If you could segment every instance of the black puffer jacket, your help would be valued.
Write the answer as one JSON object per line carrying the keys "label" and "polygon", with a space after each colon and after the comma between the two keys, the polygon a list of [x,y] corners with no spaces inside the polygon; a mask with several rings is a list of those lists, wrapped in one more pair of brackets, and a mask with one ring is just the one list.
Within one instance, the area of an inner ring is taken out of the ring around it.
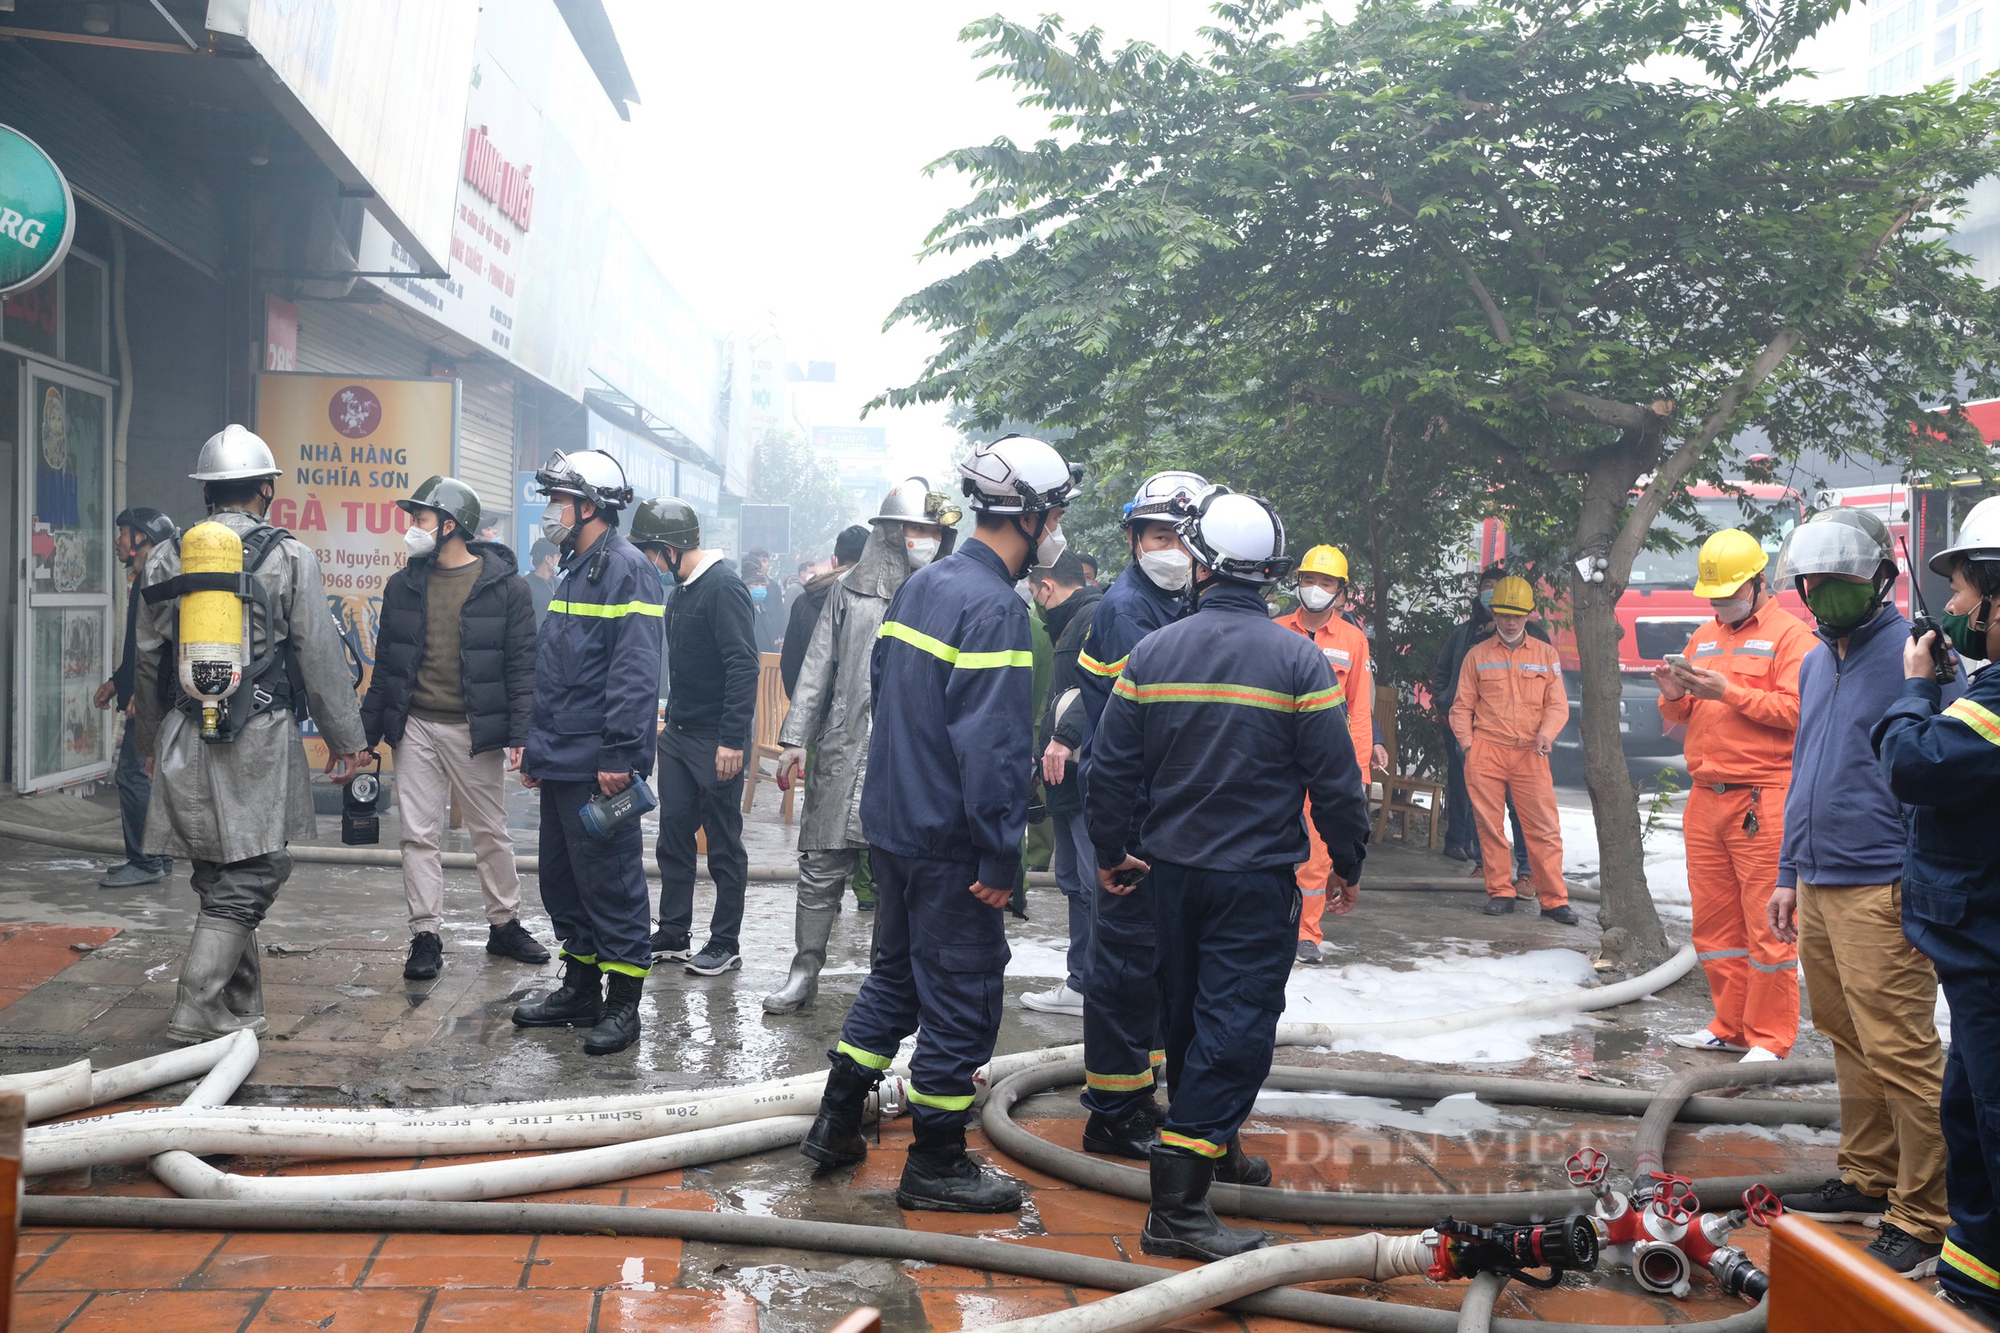
{"label": "black puffer jacket", "polygon": [[[466,599],[461,617],[461,668],[472,754],[526,745],[534,687],[536,624],[530,591],[510,549],[500,543],[474,542],[467,548],[484,562]],[[372,679],[361,707],[368,744],[401,742],[425,642],[427,591],[434,558],[414,559],[388,579],[384,591]]]}

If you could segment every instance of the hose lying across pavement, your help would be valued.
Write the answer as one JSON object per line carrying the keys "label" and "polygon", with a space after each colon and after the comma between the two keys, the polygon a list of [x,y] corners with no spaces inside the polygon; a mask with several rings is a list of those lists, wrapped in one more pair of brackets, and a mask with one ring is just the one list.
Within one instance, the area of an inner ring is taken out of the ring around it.
{"label": "hose lying across pavement", "polygon": [[[796,1140],[807,1122],[797,1115],[825,1080],[818,1073],[738,1088],[471,1107],[374,1109],[223,1107],[249,1073],[259,1051],[253,1036],[242,1033],[99,1073],[84,1064],[13,1078],[17,1086],[61,1087],[77,1106],[206,1073],[180,1108],[124,1113],[32,1129],[24,1165],[30,1172],[151,1156],[154,1172],[180,1192],[251,1197],[176,1199],[26,1197],[22,1217],[30,1225],[217,1229],[610,1232],[944,1263],[1111,1291],[1155,1288],[1124,1304],[1105,1301],[1028,1324],[1044,1333],[1133,1333],[1227,1301],[1229,1309],[1375,1333],[1451,1333],[1460,1326],[1455,1313],[1279,1287],[1284,1282],[1407,1272],[1416,1238],[1379,1236],[1284,1245],[1185,1273],[991,1241],[886,1228],[678,1210],[439,1201],[568,1187],[759,1151]],[[1626,1114],[1659,1111],[1660,1136],[1673,1118],[1824,1122],[1824,1104],[1691,1099],[1692,1080],[1678,1080],[1654,1100],[1631,1090],[1482,1078],[1279,1069],[1271,1087],[1397,1096],[1441,1096],[1468,1090],[1500,1102],[1567,1106]],[[1575,1190],[1483,1195],[1382,1196],[1217,1186],[1215,1202],[1257,1215],[1344,1222],[1435,1222],[1441,1208],[1468,1219],[1570,1211],[1591,1201]],[[640,1127],[581,1151],[370,1175],[256,1178],[224,1174],[187,1150],[355,1155],[359,1139],[378,1152],[474,1152],[482,1134],[550,1146],[578,1141],[569,1125],[599,1117]],[[988,1130],[1001,1151],[1061,1176],[1074,1166],[1110,1173],[1111,1192],[1146,1199],[1144,1174],[1046,1144],[1013,1124],[1007,1113],[1029,1091],[1081,1080],[1078,1047],[1058,1047],[997,1057],[985,1071]],[[1423,1035],[1521,1016],[1601,1008],[1638,998],[1685,975],[1693,960],[1689,948],[1663,966],[1627,982],[1490,1010],[1377,1025],[1281,1024],[1280,1042],[1322,1044],[1385,1030]],[[1701,1087],[1830,1078],[1821,1066],[1764,1064],[1703,1073]],[[1751,1333],[1764,1327],[1762,1307],[1726,1319],[1678,1326],[1687,1333]],[[1500,1333],[1586,1333],[1599,1327],[1498,1319]],[[472,1134],[432,1140],[457,1121]],[[1748,1182],[1716,1182],[1696,1187],[1734,1192]]]}
{"label": "hose lying across pavement", "polygon": [[[688,1210],[564,1204],[393,1202],[333,1202],[306,1208],[261,1202],[28,1195],[21,1206],[23,1225],[71,1230],[84,1227],[218,1231],[415,1231],[449,1233],[598,1234],[669,1238],[761,1248],[787,1248],[964,1267],[1096,1290],[1123,1291],[1175,1277],[1174,1269],[1093,1258],[1013,1243],[883,1227]],[[1368,1333],[1455,1333],[1456,1312],[1281,1288],[1229,1302],[1232,1312],[1274,1316]],[[1501,1319],[1493,1322],[1496,1333],[1641,1333],[1638,1327]],[[1675,1333],[1761,1333],[1765,1326],[1762,1306],[1723,1319],[1672,1326]]]}

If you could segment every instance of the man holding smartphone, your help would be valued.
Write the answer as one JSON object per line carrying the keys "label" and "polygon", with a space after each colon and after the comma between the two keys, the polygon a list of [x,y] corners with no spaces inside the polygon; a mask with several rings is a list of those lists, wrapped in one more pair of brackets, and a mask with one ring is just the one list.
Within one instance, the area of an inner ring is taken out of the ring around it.
{"label": "man holding smartphone", "polygon": [[1683,820],[1695,946],[1709,982],[1715,1017],[1703,1030],[1672,1037],[1676,1044],[1693,1049],[1742,1053],[1746,1062],[1784,1058],[1796,1040],[1800,1012],[1796,946],[1777,939],[1767,920],[1766,905],[1777,870],[1800,706],[1799,673],[1813,636],[1804,624],[1777,604],[1763,576],[1769,558],[1755,536],[1728,528],[1710,536],[1700,549],[1694,595],[1710,600],[1716,617],[1695,631],[1684,653],[1671,655],[1651,673],[1660,690],[1658,707],[1667,724],[1682,726],[1691,786]]}

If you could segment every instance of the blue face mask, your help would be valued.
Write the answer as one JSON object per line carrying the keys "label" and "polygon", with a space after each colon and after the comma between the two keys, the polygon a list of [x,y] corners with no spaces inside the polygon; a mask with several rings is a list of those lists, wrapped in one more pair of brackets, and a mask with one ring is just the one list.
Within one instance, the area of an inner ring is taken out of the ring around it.
{"label": "blue face mask", "polygon": [[1480,590],[1478,599],[1481,607],[1490,610],[1493,601],[1494,589],[1489,588]]}
{"label": "blue face mask", "polygon": [[767,585],[759,584],[749,588],[754,603],[761,603],[766,600],[768,589]]}

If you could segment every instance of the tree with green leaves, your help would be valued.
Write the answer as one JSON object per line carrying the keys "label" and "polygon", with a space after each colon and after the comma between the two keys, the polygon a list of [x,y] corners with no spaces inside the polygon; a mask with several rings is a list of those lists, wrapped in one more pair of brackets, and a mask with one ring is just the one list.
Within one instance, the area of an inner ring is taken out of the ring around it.
{"label": "tree with green leaves", "polygon": [[[968,255],[967,266],[906,299],[896,313],[940,334],[941,351],[891,402],[956,400],[981,421],[1006,416],[1061,424],[1088,458],[1126,457],[1186,422],[1235,421],[1230,461],[1266,460],[1267,491],[1289,508],[1328,486],[1462,522],[1496,512],[1522,532],[1560,533],[1567,594],[1581,662],[1586,777],[1595,810],[1607,927],[1624,927],[1636,957],[1658,957],[1666,943],[1644,882],[1639,814],[1620,746],[1616,603],[1655,518],[1698,482],[1725,483],[1730,441],[1755,422],[1782,461],[1809,447],[1904,457],[1921,429],[1931,462],[1956,467],[1984,449],[1953,404],[2000,390],[2000,304],[1944,241],[1968,188],[1999,165],[1991,90],[1814,103],[1800,96],[1799,43],[1841,8],[1704,0],[1496,0],[1467,4],[1364,0],[1349,23],[1322,18],[1298,35],[1300,0],[1219,3],[1204,55],[1173,58],[1143,43],[1108,52],[1098,33],[988,19],[967,29],[992,68],[1051,114],[1052,137],[1025,147],[1002,139],[946,157],[974,189],[931,236],[932,251]],[[1317,455],[1287,459],[1301,416],[1329,414]],[[1423,480],[1374,472],[1376,440],[1410,461]]]}

